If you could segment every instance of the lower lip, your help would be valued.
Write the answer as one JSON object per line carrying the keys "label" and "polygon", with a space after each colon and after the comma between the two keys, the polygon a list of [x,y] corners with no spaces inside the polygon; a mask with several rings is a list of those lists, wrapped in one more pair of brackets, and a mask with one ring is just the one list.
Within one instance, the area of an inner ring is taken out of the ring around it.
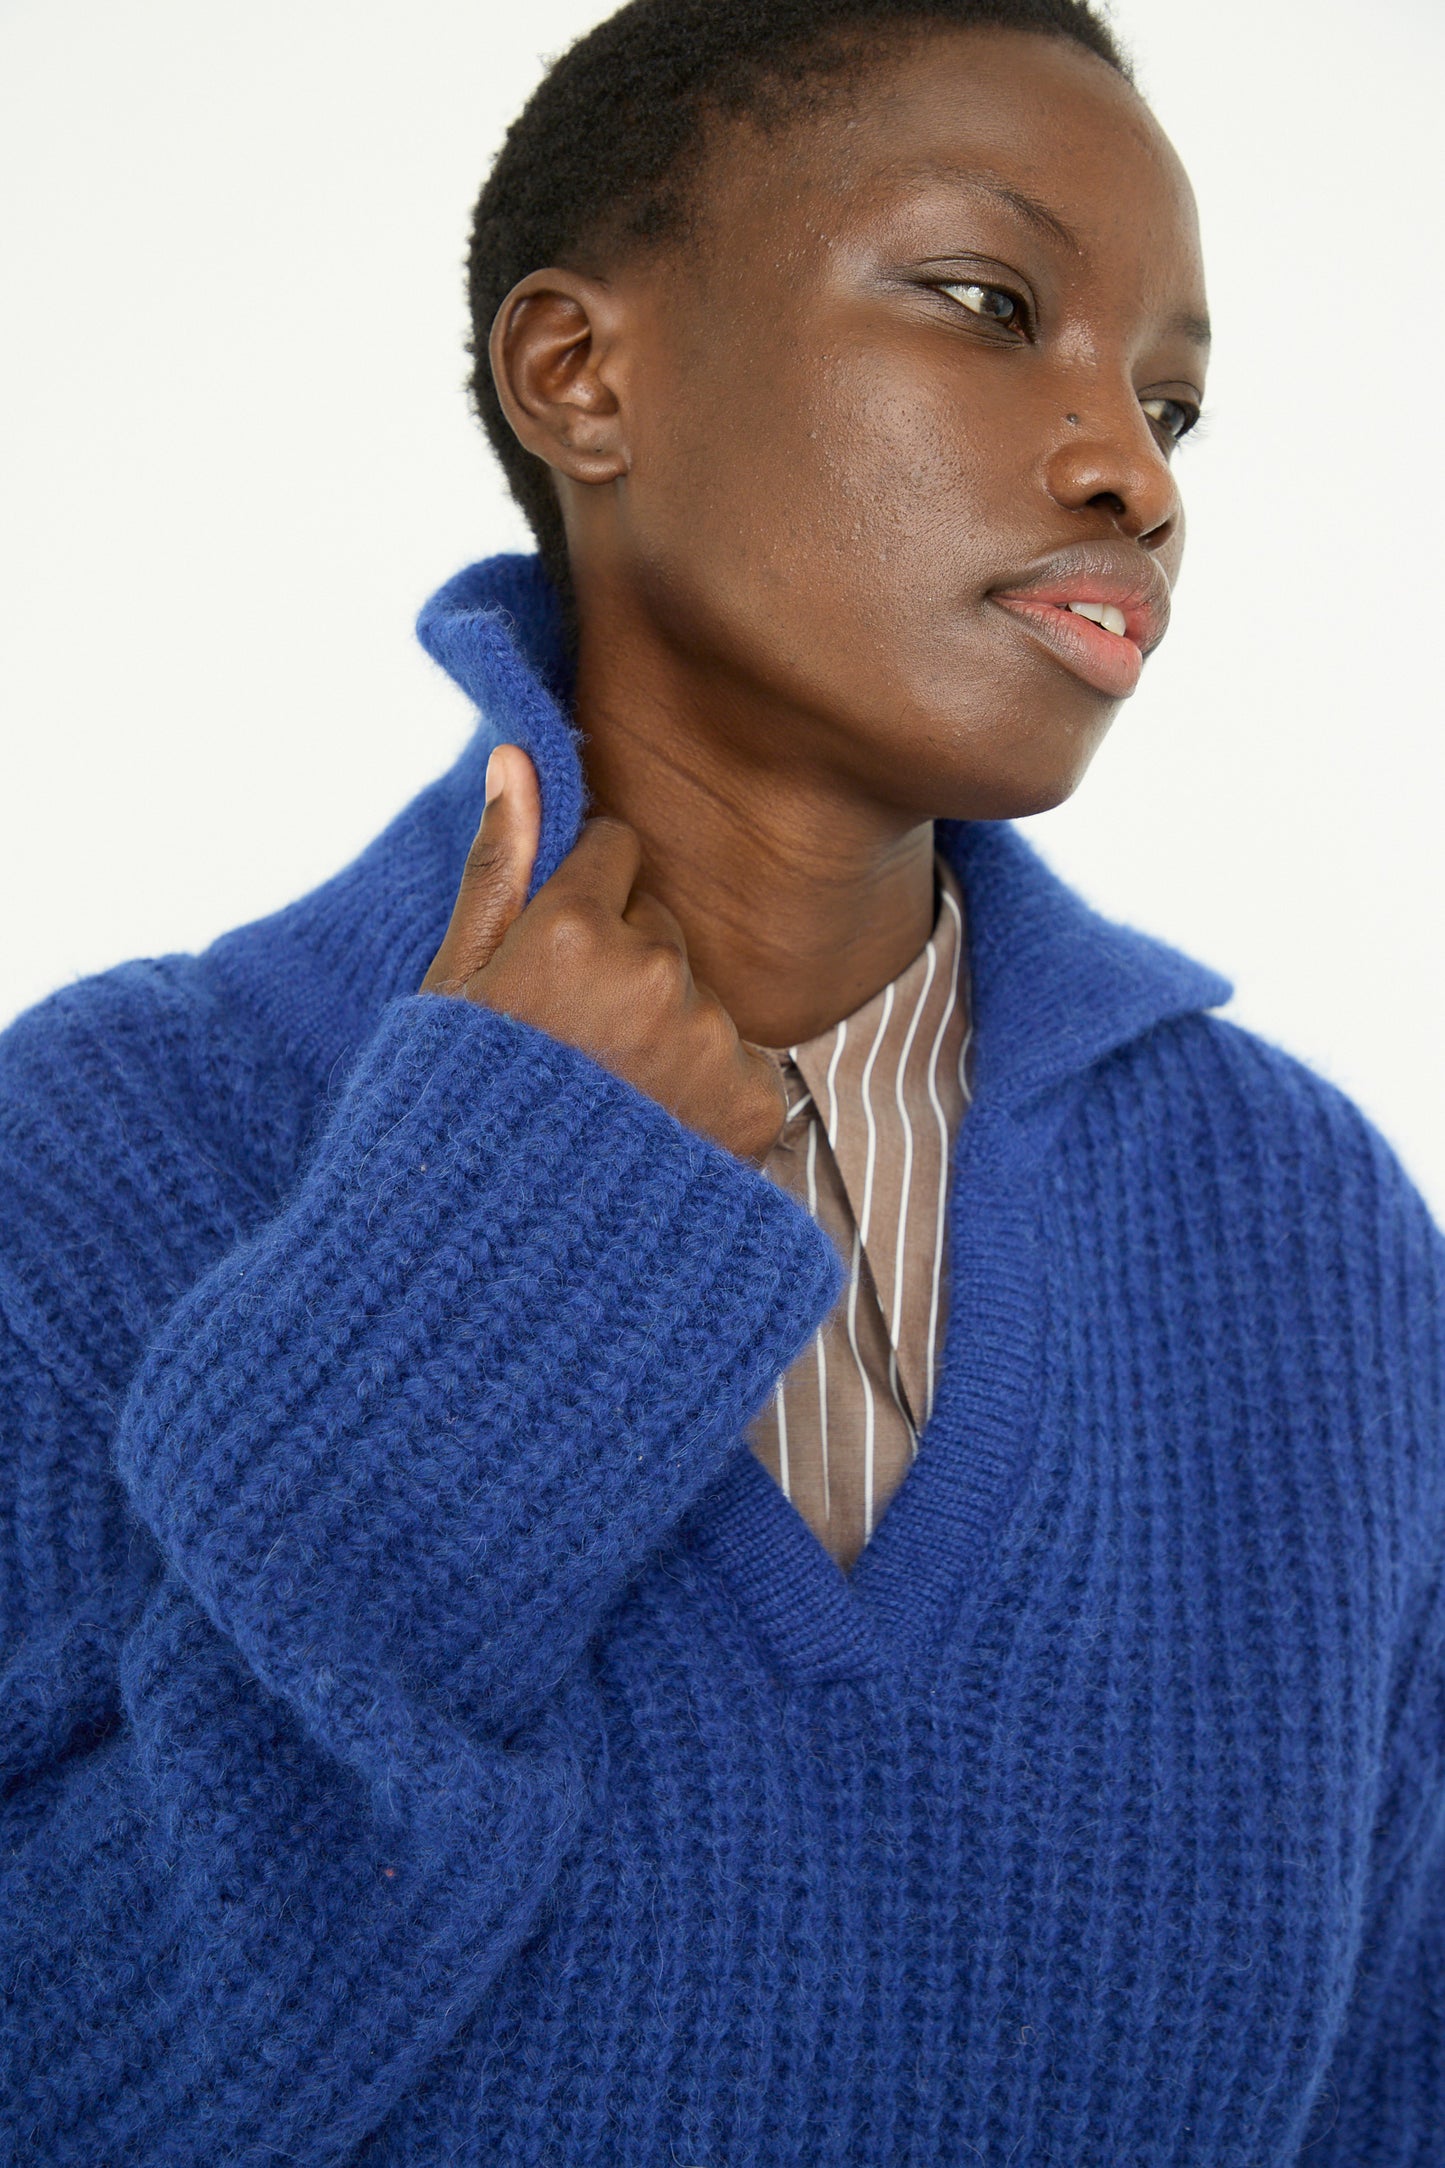
{"label": "lower lip", "polygon": [[989,599],[1025,624],[1056,659],[1091,687],[1118,700],[1131,695],[1139,682],[1143,660],[1141,649],[1128,636],[1115,634],[1061,606],[1030,599],[993,595]]}

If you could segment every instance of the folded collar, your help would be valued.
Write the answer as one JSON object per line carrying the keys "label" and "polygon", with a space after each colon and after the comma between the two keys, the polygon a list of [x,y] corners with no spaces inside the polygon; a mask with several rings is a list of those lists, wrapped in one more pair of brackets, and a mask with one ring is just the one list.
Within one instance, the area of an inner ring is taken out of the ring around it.
{"label": "folded collar", "polygon": [[[352,864],[295,904],[226,936],[208,952],[228,979],[261,1007],[295,1059],[324,1083],[364,1043],[388,1000],[416,990],[446,929],[464,860],[480,819],[486,758],[497,742],[520,743],[536,764],[543,809],[533,893],[571,850],[588,809],[579,734],[568,710],[569,677],[556,598],[535,557],[503,555],[468,567],[431,597],[417,620],[420,642],[479,707],[479,724],[454,766],[415,798]],[[965,895],[973,1017],[972,1073],[975,1101],[1021,1102],[1082,1072],[1166,1019],[1222,1004],[1233,991],[1227,979],[1151,937],[1101,916],[1051,871],[1011,823],[938,819],[935,840],[957,872]]]}

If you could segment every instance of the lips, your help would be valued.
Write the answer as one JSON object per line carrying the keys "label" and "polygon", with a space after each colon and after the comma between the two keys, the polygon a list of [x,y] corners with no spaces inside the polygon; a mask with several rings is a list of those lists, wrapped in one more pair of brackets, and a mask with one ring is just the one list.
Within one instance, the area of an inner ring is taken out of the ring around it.
{"label": "lips", "polygon": [[[1126,697],[1137,687],[1144,657],[1162,641],[1169,619],[1170,585],[1161,565],[1128,544],[1082,543],[1057,551],[1001,581],[985,598],[997,605],[1077,677],[1115,699]],[[1111,630],[1068,607],[1072,604],[1088,605],[1092,611],[1123,614],[1124,632]]]}

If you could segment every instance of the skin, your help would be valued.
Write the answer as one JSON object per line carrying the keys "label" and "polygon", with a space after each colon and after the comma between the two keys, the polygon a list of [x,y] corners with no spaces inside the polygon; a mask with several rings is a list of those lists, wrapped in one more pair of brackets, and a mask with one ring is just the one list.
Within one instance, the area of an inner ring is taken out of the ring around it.
{"label": "skin", "polygon": [[[780,1132],[784,1108],[775,1067],[756,1051],[811,1038],[867,1000],[917,956],[934,927],[933,818],[1011,818],[1061,803],[1079,783],[1117,708],[988,597],[1050,551],[1077,541],[1112,541],[1177,579],[1185,530],[1174,465],[1176,430],[1203,398],[1205,297],[1194,198],[1176,153],[1137,94],[1100,60],[1066,40],[1011,32],[940,30],[883,50],[859,81],[769,136],[736,119],[715,131],[697,190],[703,217],[687,246],[536,271],[512,291],[492,328],[492,368],[511,426],[552,469],[566,526],[580,625],[577,713],[595,814],[566,862],[524,909],[540,814],[534,770],[520,747],[503,747],[451,927],[424,986],[498,1006],[580,1046],[702,1131],[759,1164]],[[1067,241],[970,176],[985,171],[1068,226]],[[980,286],[1018,303],[1006,319],[980,311]]]}

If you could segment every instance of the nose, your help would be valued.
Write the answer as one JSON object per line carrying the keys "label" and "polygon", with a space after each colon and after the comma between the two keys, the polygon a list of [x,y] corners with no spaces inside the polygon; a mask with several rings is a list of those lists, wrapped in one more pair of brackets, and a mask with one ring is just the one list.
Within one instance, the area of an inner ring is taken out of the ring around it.
{"label": "nose", "polygon": [[1072,511],[1096,506],[1109,513],[1121,532],[1155,550],[1175,536],[1181,520],[1181,498],[1166,455],[1132,389],[1124,396],[1106,398],[1096,390],[1089,396],[1075,392],[1066,415],[1060,407],[1056,440],[1046,460],[1045,483],[1057,503]]}

